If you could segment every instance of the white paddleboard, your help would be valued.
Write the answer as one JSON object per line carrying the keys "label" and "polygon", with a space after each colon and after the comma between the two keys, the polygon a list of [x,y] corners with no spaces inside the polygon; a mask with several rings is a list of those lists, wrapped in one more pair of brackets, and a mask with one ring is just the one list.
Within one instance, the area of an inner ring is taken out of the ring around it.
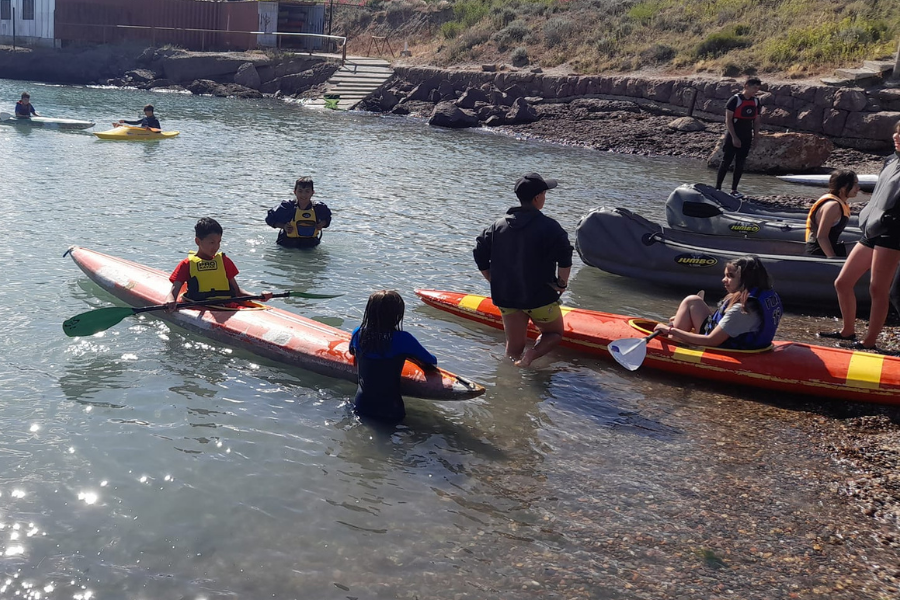
{"label": "white paddleboard", "polygon": [[42,117],[18,118],[4,112],[0,114],[0,123],[12,125],[22,125],[36,127],[41,127],[55,129],[86,129],[94,126],[95,122],[81,120],[58,118]]}
{"label": "white paddleboard", "polygon": [[[808,175],[786,175],[778,176],[779,179],[789,182],[798,184],[822,187],[828,187],[830,178],[830,174],[812,174]],[[860,189],[864,191],[873,191],[878,175],[868,174],[858,174]]]}

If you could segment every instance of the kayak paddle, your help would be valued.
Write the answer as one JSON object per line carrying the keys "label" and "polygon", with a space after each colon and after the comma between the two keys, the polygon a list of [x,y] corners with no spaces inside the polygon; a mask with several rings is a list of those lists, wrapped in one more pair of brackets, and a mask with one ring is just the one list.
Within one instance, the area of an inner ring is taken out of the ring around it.
{"label": "kayak paddle", "polygon": [[8,120],[12,118],[12,114],[5,112],[0,112],[0,121]]}
{"label": "kayak paddle", "polygon": [[[67,319],[63,324],[64,333],[70,337],[89,336],[99,332],[104,331],[120,322],[127,317],[148,311],[165,310],[168,305],[162,304],[143,307],[109,307],[88,311]],[[201,308],[209,306],[264,299],[262,295],[254,295],[210,300],[202,302],[180,302],[176,304],[176,309],[185,308]],[[292,291],[287,291],[279,293],[272,294],[272,298],[294,297],[312,299],[326,299],[338,297],[343,294],[329,295]]]}
{"label": "kayak paddle", "polygon": [[646,355],[646,347],[648,342],[660,334],[660,329],[645,337],[641,338],[626,338],[617,340],[609,344],[608,349],[615,360],[622,366],[631,371],[637,370],[643,362]]}

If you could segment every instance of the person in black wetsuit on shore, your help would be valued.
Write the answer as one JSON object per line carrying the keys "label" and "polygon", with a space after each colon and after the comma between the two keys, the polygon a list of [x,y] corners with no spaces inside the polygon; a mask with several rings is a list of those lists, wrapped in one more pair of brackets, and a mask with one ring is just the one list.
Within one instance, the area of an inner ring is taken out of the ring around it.
{"label": "person in black wetsuit on shore", "polygon": [[128,121],[130,120],[120,120],[113,123],[114,128],[123,124],[124,124],[142,127],[142,128],[155,129],[162,129],[159,121],[154,114],[154,107],[148,103],[143,109],[145,116],[138,120]]}
{"label": "person in black wetsuit on shore", "polygon": [[407,358],[427,371],[435,369],[437,358],[431,354],[410,334],[401,329],[406,304],[396,291],[383,290],[372,294],[369,298],[361,325],[353,331],[348,351],[354,356],[358,372],[358,387],[354,404],[354,411],[358,416],[396,423],[402,421],[406,414],[405,407],[400,391],[402,369]]}
{"label": "person in black wetsuit on shore", "polygon": [[742,92],[731,97],[726,104],[725,118],[726,134],[723,149],[723,158],[718,170],[715,189],[721,190],[722,184],[733,160],[735,164],[732,183],[731,194],[736,197],[744,197],[736,190],[742,175],[745,162],[751,148],[754,137],[759,135],[760,109],[760,102],[756,96],[761,86],[761,80],[753,76],[745,82]]}

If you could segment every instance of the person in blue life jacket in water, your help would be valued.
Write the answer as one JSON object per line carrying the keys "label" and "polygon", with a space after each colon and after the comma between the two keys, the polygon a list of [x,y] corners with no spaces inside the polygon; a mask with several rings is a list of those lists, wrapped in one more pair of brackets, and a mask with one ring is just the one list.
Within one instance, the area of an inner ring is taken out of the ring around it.
{"label": "person in blue life jacket in water", "polygon": [[276,243],[285,247],[298,248],[307,248],[316,246],[321,242],[322,230],[330,226],[332,217],[331,211],[325,203],[311,201],[315,191],[313,181],[310,177],[301,177],[296,180],[293,192],[295,199],[282,201],[278,207],[269,210],[265,220],[266,224],[273,228],[280,229]]}
{"label": "person in blue life jacket in water", "polygon": [[696,345],[745,350],[764,349],[771,345],[783,314],[783,308],[780,298],[773,288],[771,279],[764,266],[757,256],[748,255],[728,262],[725,267],[723,281],[727,294],[714,311],[705,303],[702,292],[685,298],[668,324],[659,324],[654,328],[675,341]]}
{"label": "person in blue life jacket in water", "polygon": [[143,118],[136,120],[120,120],[113,123],[113,127],[117,127],[123,124],[141,127],[148,129],[162,129],[159,120],[155,117],[153,105],[149,104],[143,108],[144,116]]}
{"label": "person in blue life jacket in water", "polygon": [[382,290],[374,293],[369,297],[364,314],[362,324],[353,331],[348,351],[353,355],[358,372],[358,389],[355,397],[354,412],[361,417],[366,417],[381,421],[398,423],[406,416],[405,407],[400,391],[402,370],[406,360],[410,360],[427,371],[436,369],[437,358],[430,353],[409,333],[402,330],[402,321],[406,305],[401,296],[395,291]]}
{"label": "person in blue life jacket in water", "polygon": [[36,111],[34,107],[30,102],[30,96],[27,92],[23,92],[20,100],[16,103],[15,110],[15,118],[31,118],[31,116],[40,116]]}

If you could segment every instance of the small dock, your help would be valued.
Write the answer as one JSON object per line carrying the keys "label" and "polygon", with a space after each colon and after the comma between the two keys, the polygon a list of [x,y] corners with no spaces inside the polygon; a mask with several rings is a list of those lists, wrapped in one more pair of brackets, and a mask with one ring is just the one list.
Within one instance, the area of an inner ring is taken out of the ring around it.
{"label": "small dock", "polygon": [[394,75],[390,63],[381,58],[367,57],[351,57],[347,56],[345,64],[327,81],[326,98],[332,95],[338,96],[337,102],[330,106],[326,100],[326,106],[340,110],[351,110],[378,89]]}

